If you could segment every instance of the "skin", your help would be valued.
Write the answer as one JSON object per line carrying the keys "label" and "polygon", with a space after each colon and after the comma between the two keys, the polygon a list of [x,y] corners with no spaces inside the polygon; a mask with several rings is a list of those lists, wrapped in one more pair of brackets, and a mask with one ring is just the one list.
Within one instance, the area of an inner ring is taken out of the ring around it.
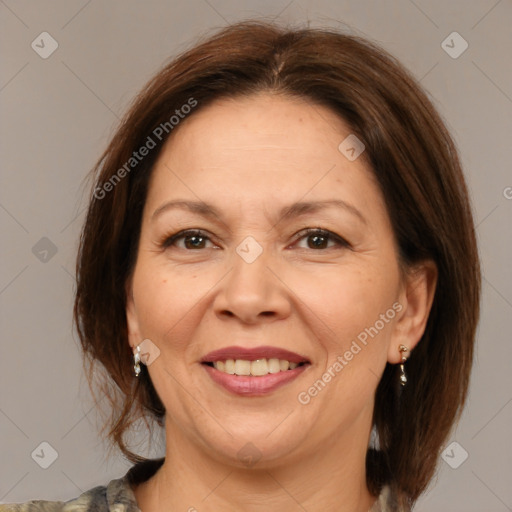
{"label": "skin", "polygon": [[[375,500],[365,486],[365,456],[368,447],[375,391],[387,362],[400,363],[400,343],[412,350],[422,335],[431,305],[436,281],[435,267],[429,262],[401,273],[392,228],[380,190],[363,156],[351,162],[337,149],[351,129],[328,109],[304,100],[266,92],[246,97],[218,101],[186,118],[167,142],[153,171],[145,205],[136,266],[126,286],[129,336],[131,348],[148,338],[161,352],[147,370],[166,409],[166,461],[150,480],[133,489],[138,503],[145,512],[162,510],[233,511],[327,511],[366,512]],[[312,363],[298,378],[263,397],[244,397],[231,394],[213,382],[199,361],[207,352],[232,345],[247,347],[269,345],[291,350],[307,357]],[[402,308],[306,406],[296,399],[346,352],[359,334],[378,320],[396,302]],[[278,210],[297,201],[319,201],[339,198],[358,210],[365,220],[346,209],[332,207],[280,221]],[[170,209],[153,219],[152,214],[164,203],[177,198],[214,204],[221,216],[212,219],[181,209]],[[321,237],[319,249],[309,235],[297,236],[304,228],[328,229],[350,243],[349,247]],[[249,264],[235,250],[248,235],[261,245],[262,254]],[[184,229],[202,229],[207,238],[182,238],[164,249],[159,242]],[[260,459],[250,466],[236,454],[250,442]]]}

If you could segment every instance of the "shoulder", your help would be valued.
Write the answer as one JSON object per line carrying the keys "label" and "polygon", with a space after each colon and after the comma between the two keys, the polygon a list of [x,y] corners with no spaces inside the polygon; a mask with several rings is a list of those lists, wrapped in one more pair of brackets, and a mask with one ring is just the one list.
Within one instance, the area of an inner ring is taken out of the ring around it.
{"label": "shoulder", "polygon": [[380,493],[373,505],[368,512],[410,512],[399,505],[396,497],[393,493],[389,485],[384,485],[382,488]]}
{"label": "shoulder", "polygon": [[85,492],[78,497],[67,501],[56,501],[34,500],[22,503],[0,504],[0,512],[140,512],[131,485],[145,481],[153,475],[164,462],[164,458],[144,460],[135,465],[121,478],[112,480],[105,486],[97,486]]}
{"label": "shoulder", "polygon": [[0,512],[77,512],[93,510],[97,512],[108,512],[108,506],[106,497],[107,487],[103,486],[98,486],[82,494],[78,497],[67,501],[59,501],[33,500],[22,503],[4,504],[0,505]]}
{"label": "shoulder", "polygon": [[83,493],[79,496],[73,499],[66,501],[33,500],[21,503],[4,504],[0,504],[0,512],[133,512],[137,509],[136,505],[128,494],[130,490],[125,478],[113,480],[106,486],[97,486]]}
{"label": "shoulder", "polygon": [[131,486],[143,482],[152,476],[164,462],[164,458],[144,460],[133,466],[123,477],[111,481],[106,485],[101,485],[85,492],[76,498],[66,501],[53,501],[35,500],[19,503],[0,504],[0,512],[140,512]]}

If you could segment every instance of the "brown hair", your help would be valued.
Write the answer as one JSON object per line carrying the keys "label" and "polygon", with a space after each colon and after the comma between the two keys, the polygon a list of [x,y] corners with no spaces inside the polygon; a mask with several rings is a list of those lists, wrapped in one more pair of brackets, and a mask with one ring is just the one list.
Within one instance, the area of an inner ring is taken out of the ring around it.
{"label": "brown hair", "polygon": [[[413,77],[391,56],[376,45],[360,37],[319,29],[289,29],[269,23],[252,21],[235,24],[220,31],[170,62],[147,84],[135,100],[90,176],[94,181],[77,260],[77,283],[74,317],[88,367],[89,384],[93,387],[95,362],[102,364],[108,374],[97,383],[111,405],[108,437],[133,463],[144,459],[131,451],[124,438],[135,419],[152,418],[162,425],[165,410],[144,368],[138,380],[133,377],[133,360],[127,337],[125,284],[133,270],[137,252],[142,212],[152,168],[163,144],[172,133],[170,117],[184,105],[195,105],[190,115],[217,99],[268,91],[306,98],[337,113],[366,146],[365,156],[380,185],[392,223],[402,263],[408,266],[426,259],[434,261],[438,270],[437,288],[426,331],[407,362],[408,384],[400,395],[397,390],[398,366],[388,364],[376,391],[374,421],[379,438],[378,449],[369,449],[366,461],[368,489],[376,496],[384,483],[390,485],[401,505],[409,508],[422,493],[435,472],[440,450],[460,414],[467,394],[479,308],[480,272],[473,222],[466,187],[455,145],[436,110]],[[133,153],[146,144],[150,135],[156,145],[142,160],[132,161]]]}

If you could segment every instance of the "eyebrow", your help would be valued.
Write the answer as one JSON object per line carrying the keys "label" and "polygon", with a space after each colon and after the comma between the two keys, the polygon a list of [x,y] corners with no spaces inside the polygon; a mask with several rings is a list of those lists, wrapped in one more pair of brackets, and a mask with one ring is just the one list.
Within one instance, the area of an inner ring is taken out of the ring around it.
{"label": "eyebrow", "polygon": [[[348,202],[338,199],[332,199],[330,200],[317,201],[297,202],[286,206],[281,209],[279,213],[279,220],[287,220],[310,213],[315,213],[327,208],[332,207],[342,209],[360,220],[364,224],[368,224],[362,213],[355,207]],[[212,205],[203,201],[194,201],[178,199],[166,202],[157,208],[153,213],[151,219],[153,221],[165,212],[170,210],[177,209],[187,210],[193,213],[209,218],[222,219],[220,211]]]}
{"label": "eyebrow", "polygon": [[280,212],[280,220],[285,220],[309,213],[315,213],[321,210],[333,207],[344,210],[356,217],[363,223],[367,224],[366,220],[362,213],[353,205],[343,200],[337,199],[332,199],[332,200],[301,202],[297,202],[291,205],[284,207]]}

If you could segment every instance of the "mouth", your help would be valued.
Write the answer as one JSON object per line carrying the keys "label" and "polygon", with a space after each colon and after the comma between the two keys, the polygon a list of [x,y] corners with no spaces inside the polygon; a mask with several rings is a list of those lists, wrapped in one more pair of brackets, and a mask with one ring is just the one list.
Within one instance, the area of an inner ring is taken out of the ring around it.
{"label": "mouth", "polygon": [[221,360],[213,362],[202,363],[224,373],[231,375],[261,377],[270,374],[274,374],[291,370],[304,365],[309,364],[305,361],[298,363],[293,362],[283,359],[271,358],[269,359],[263,358],[250,361],[246,359],[233,359]]}
{"label": "mouth", "polygon": [[210,353],[204,356],[200,362],[215,383],[220,385],[225,389],[235,394],[247,396],[260,396],[268,393],[297,378],[312,363],[306,358],[296,353],[273,347],[258,347],[250,349],[238,347],[228,347]]}

